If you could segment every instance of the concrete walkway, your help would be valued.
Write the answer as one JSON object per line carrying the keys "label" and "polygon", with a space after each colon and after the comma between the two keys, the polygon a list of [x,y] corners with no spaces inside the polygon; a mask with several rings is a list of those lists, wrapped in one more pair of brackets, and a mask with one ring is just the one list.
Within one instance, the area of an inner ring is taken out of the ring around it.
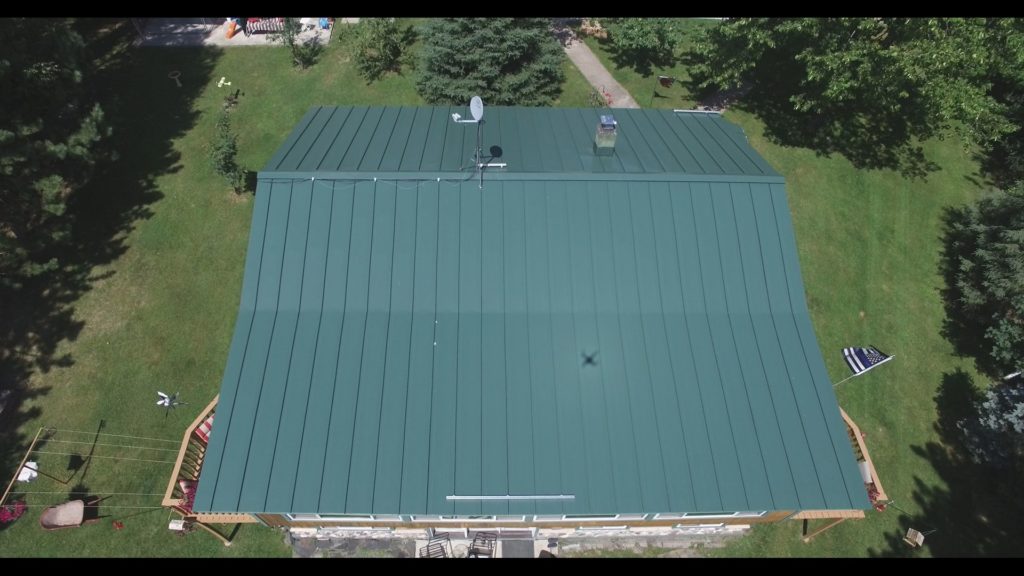
{"label": "concrete walkway", "polygon": [[[147,21],[139,42],[143,46],[175,47],[182,46],[264,46],[280,45],[271,32],[258,32],[247,35],[241,32],[228,39],[227,34],[228,24],[226,18],[152,18]],[[297,38],[299,42],[314,40],[322,45],[328,43],[333,32],[333,27],[329,30],[321,30],[317,27],[313,29],[302,29]],[[340,19],[335,22],[346,22],[354,19]]]}
{"label": "concrete walkway", "polygon": [[585,43],[577,39],[571,39],[563,48],[570,59],[594,88],[608,92],[612,97],[611,107],[626,108],[641,108],[625,88],[615,80]]}

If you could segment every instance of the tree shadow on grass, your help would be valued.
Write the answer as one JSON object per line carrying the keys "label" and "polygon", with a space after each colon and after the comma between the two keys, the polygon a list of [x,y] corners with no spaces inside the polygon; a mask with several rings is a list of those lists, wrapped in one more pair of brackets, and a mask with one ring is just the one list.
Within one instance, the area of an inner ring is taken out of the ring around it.
{"label": "tree shadow on grass", "polygon": [[[180,170],[181,159],[172,142],[192,129],[200,114],[192,106],[207,84],[221,50],[214,48],[134,48],[135,33],[127,19],[112,21],[82,18],[77,24],[94,64],[88,81],[114,132],[106,143],[112,153],[111,160],[97,166],[92,180],[69,198],[67,216],[71,222],[71,233],[53,246],[50,254],[60,262],[57,268],[25,282],[19,289],[0,293],[0,393],[5,395],[0,421],[0,476],[6,484],[31,441],[30,432],[21,430],[27,422],[47,416],[38,404],[26,409],[26,401],[47,394],[50,388],[29,384],[33,375],[74,364],[74,356],[60,344],[75,341],[85,323],[75,315],[75,303],[98,282],[117,273],[113,269],[97,274],[95,268],[113,263],[127,251],[126,238],[138,222],[153,216],[151,205],[163,197],[156,185],[157,177]],[[174,70],[181,71],[181,89],[167,75]]]}
{"label": "tree shadow on grass", "polygon": [[[946,207],[942,215],[943,231],[941,241],[943,246],[940,263],[940,272],[944,280],[944,285],[940,292],[945,311],[941,333],[953,346],[956,355],[973,358],[978,371],[993,377],[1000,375],[1000,371],[991,358],[991,343],[986,337],[986,321],[997,311],[988,309],[970,310],[964,305],[964,294],[957,282],[961,259],[970,257],[978,248],[975,236],[968,225],[970,221],[968,207]],[[975,270],[979,275],[982,270]]]}
{"label": "tree shadow on grass", "polygon": [[[930,173],[940,170],[939,166],[925,157],[923,149],[913,132],[913,127],[924,125],[925,110],[907,105],[896,111],[889,109],[880,103],[861,100],[835,103],[829,107],[813,111],[796,111],[792,98],[799,96],[797,90],[801,83],[798,68],[766,62],[762,69],[770,71],[758,75],[756,79],[737,89],[726,91],[743,94],[732,106],[755,115],[765,124],[765,136],[777,145],[810,149],[820,156],[843,155],[858,169],[893,169],[907,177],[925,179]],[[697,77],[686,80],[687,89],[701,101],[715,101],[719,95],[713,88],[701,87]],[[698,65],[700,56],[688,51],[680,59],[690,69]]]}
{"label": "tree shadow on grass", "polygon": [[847,158],[858,169],[893,169],[907,177],[924,179],[931,173],[939,170],[939,166],[925,157],[922,146],[911,137],[907,118],[879,110],[844,108],[815,112],[802,112],[795,110],[787,97],[763,89],[750,91],[739,103],[739,107],[758,116],[765,123],[765,135],[775,143],[785,146],[808,148],[823,156],[839,154]]}
{"label": "tree shadow on grass", "polygon": [[911,547],[902,539],[909,527],[924,533],[935,530],[926,536],[924,546],[932,556],[1019,556],[1024,538],[1024,524],[1019,521],[1024,508],[1019,486],[1019,473],[995,473],[988,467],[974,463],[964,448],[957,422],[974,414],[974,403],[981,395],[970,375],[959,370],[944,374],[938,393],[934,399],[938,414],[935,428],[942,442],[929,442],[922,446],[911,446],[914,453],[937,471],[940,480],[938,484],[927,484],[917,477],[912,498],[922,512],[909,515],[891,506],[886,513],[899,513],[900,530],[885,535],[886,546],[881,550],[869,549],[871,556],[890,557],[920,555],[920,550]]}

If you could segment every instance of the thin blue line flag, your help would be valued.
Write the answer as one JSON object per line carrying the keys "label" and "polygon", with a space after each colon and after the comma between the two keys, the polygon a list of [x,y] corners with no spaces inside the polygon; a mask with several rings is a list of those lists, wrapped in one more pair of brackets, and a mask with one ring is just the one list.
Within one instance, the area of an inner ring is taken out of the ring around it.
{"label": "thin blue line flag", "polygon": [[870,346],[866,348],[844,348],[843,352],[845,360],[855,376],[859,375],[891,359],[893,357],[885,354],[874,347]]}

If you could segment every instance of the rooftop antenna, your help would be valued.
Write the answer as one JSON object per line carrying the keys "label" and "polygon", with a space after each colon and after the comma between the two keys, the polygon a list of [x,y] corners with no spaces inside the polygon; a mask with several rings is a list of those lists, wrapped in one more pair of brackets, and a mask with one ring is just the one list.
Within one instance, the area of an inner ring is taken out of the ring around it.
{"label": "rooftop antenna", "polygon": [[470,112],[473,120],[463,119],[459,113],[452,113],[452,120],[457,123],[473,123],[477,124],[477,143],[474,160],[479,176],[479,188],[483,189],[483,168],[488,167],[498,167],[503,168],[508,165],[505,163],[482,163],[482,122],[484,114],[484,105],[482,99],[478,96],[473,96],[470,102]]}

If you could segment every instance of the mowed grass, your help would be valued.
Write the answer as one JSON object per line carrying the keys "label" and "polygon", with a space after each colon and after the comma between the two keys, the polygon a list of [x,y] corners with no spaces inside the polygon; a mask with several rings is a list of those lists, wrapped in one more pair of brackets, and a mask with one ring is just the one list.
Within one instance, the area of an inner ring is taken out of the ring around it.
{"label": "mowed grass", "polygon": [[[834,383],[851,374],[842,359],[843,347],[875,345],[896,359],[869,373],[841,384],[837,389],[838,402],[861,427],[886,492],[901,510],[891,507],[884,512],[868,511],[864,521],[848,521],[803,544],[800,521],[755,527],[750,534],[712,553],[724,556],[884,556],[1012,553],[1012,535],[1020,532],[1000,509],[1006,507],[1005,495],[986,494],[985,471],[964,466],[954,475],[947,454],[953,450],[940,436],[937,407],[944,382],[967,381],[979,388],[985,385],[969,359],[957,358],[941,333],[944,314],[940,293],[943,283],[939,270],[944,209],[966,204],[978,197],[986,186],[973,156],[955,138],[924,143],[924,152],[939,168],[924,179],[909,179],[892,170],[860,170],[843,157],[823,157],[808,149],[780,146],[765,139],[763,122],[742,110],[729,110],[724,117],[742,127],[753,147],[785,177],[807,299],[818,342]],[[694,102],[680,85],[657,92],[674,98],[650,98],[658,74],[687,78],[683,64],[646,74],[615,63],[607,44],[588,37],[587,44],[643,107],[688,108]],[[922,531],[935,530],[922,549],[912,550],[900,540],[909,526]],[[716,24],[712,21],[688,20],[688,29]]]}
{"label": "mowed grass", "polygon": [[[311,105],[423,105],[408,68],[370,84],[358,75],[341,43],[333,40],[317,64],[306,71],[291,67],[288,51],[279,47],[228,48],[125,48],[122,43],[133,35],[126,23],[96,33],[92,43],[102,60],[110,60],[102,91],[110,96],[104,106],[115,127],[114,145],[120,158],[83,193],[79,219],[94,247],[119,246],[116,259],[91,268],[91,287],[74,304],[74,317],[84,325],[73,341],[62,341],[55,355],[70,354],[71,365],[33,374],[30,385],[39,394],[18,408],[23,413],[39,412],[20,429],[26,446],[41,425],[63,429],[33,457],[43,471],[70,481],[67,485],[42,477],[30,484],[19,484],[30,510],[15,523],[0,526],[0,556],[289,556],[281,531],[254,525],[244,525],[229,548],[199,530],[181,537],[167,529],[170,513],[159,506],[184,429],[218,392],[237,313],[253,203],[252,195],[236,196],[210,166],[209,154],[215,123],[225,96],[239,90],[239,105],[229,114],[238,137],[239,161],[248,170],[259,170]],[[88,494],[113,493],[100,507],[101,521],[75,529],[45,532],[37,522],[45,505],[64,501],[73,487]],[[584,106],[588,90],[582,76],[567,62],[567,79],[560,106]],[[179,392],[187,404],[167,414],[155,405],[157,391]],[[70,454],[87,454],[92,448],[95,457],[77,472],[68,469]],[[180,70],[182,89],[166,76]],[[232,85],[216,87],[221,76]],[[113,520],[123,522],[123,529],[114,530]],[[102,421],[104,435],[94,436]]]}

